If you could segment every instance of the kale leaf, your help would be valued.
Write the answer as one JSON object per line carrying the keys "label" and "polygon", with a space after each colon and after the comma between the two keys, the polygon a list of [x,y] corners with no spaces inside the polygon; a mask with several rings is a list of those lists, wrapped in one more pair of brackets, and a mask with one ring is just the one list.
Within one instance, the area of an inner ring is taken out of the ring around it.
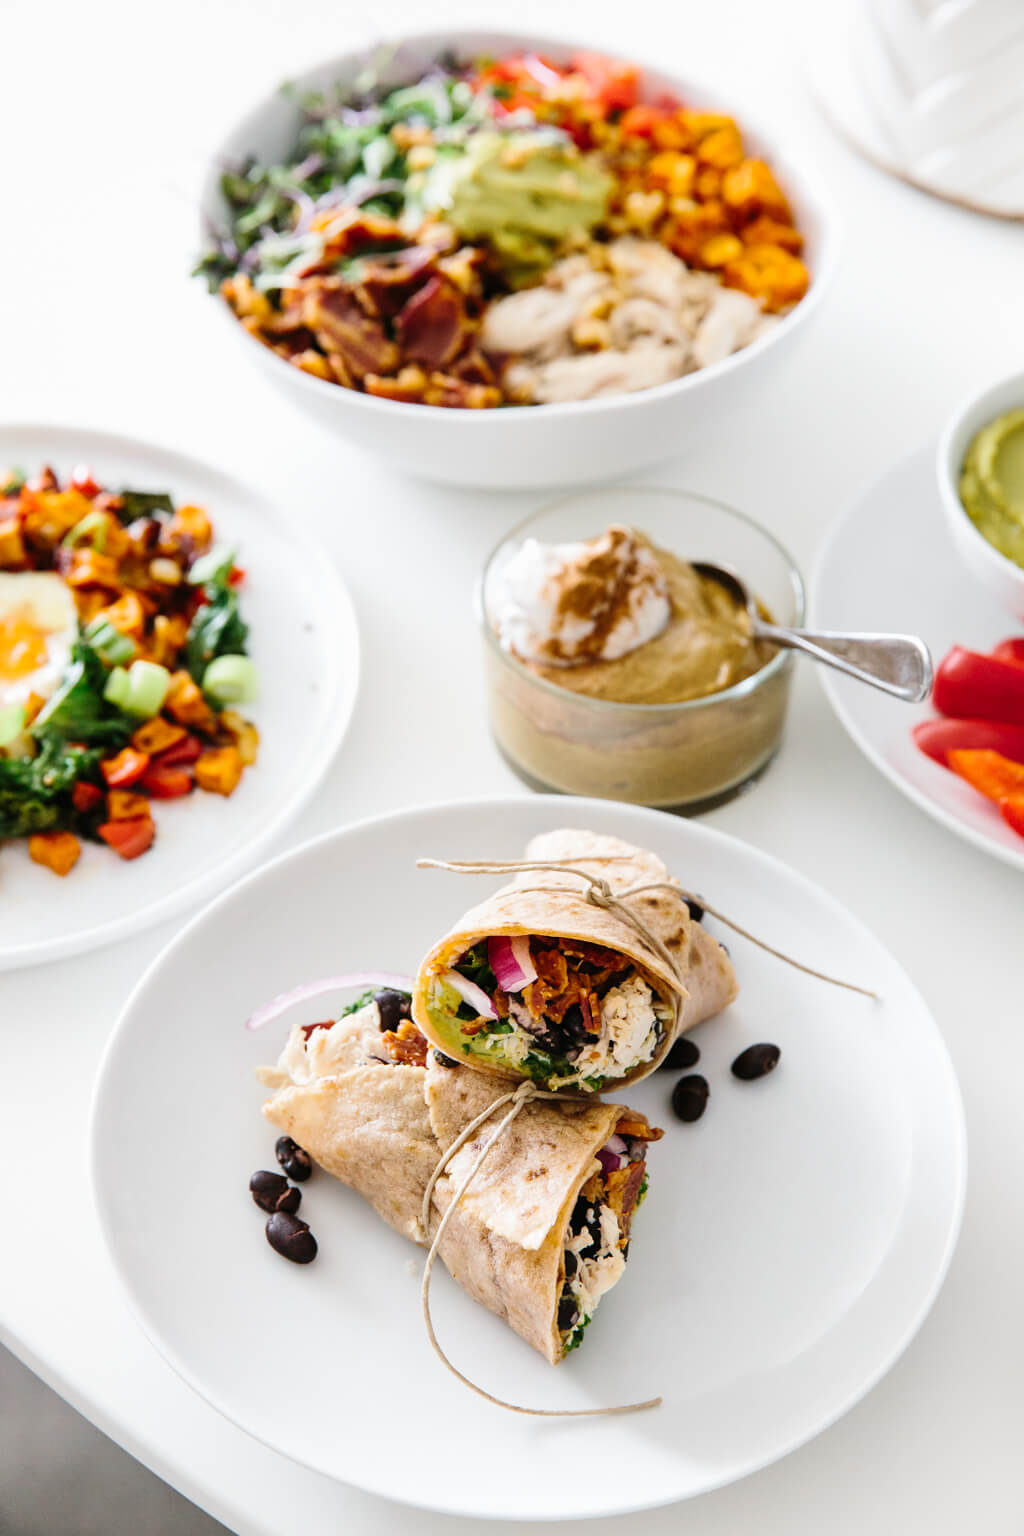
{"label": "kale leaf", "polygon": [[338,1020],[355,1013],[373,1001],[375,994],[375,989],[370,988],[353,1001],[344,1007],[337,1016]]}
{"label": "kale leaf", "polygon": [[97,748],[69,747],[56,740],[48,740],[34,759],[0,758],[0,838],[26,837],[34,833],[55,830],[70,830],[89,833],[88,819],[76,810],[71,799],[71,790],[80,781],[101,782],[98,765],[103,752]]}
{"label": "kale leaf", "polygon": [[236,591],[224,580],[207,582],[202,589],[206,600],[193,617],[186,640],[184,655],[185,666],[195,682],[201,685],[206,668],[216,656],[227,654],[245,654],[249,630],[241,615]]}
{"label": "kale leaf", "polygon": [[168,493],[149,492],[129,489],[123,489],[119,494],[122,505],[118,514],[123,523],[128,524],[139,518],[152,516],[159,511],[173,517],[175,511],[175,507],[172,499]]}
{"label": "kale leaf", "polygon": [[30,733],[40,742],[87,742],[117,747],[124,744],[134,728],[133,722],[121,711],[106,701],[103,696],[108,674],[102,660],[81,633],[71,650],[71,662],[58,686],[33,722]]}

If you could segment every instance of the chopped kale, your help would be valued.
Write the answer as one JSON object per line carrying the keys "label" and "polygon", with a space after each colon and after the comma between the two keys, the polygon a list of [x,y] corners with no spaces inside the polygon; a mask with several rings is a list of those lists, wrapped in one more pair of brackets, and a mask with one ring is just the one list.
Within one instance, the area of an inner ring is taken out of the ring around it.
{"label": "chopped kale", "polygon": [[576,1323],[571,1331],[567,1336],[563,1348],[563,1355],[566,1355],[577,1348],[582,1341],[585,1330],[591,1320],[591,1315],[586,1315]]}
{"label": "chopped kale", "polygon": [[82,742],[118,747],[124,744],[134,728],[132,720],[103,697],[108,673],[98,653],[81,632],[72,648],[71,661],[59,686],[50,697],[31,726],[31,734],[40,743]]}
{"label": "chopped kale", "polygon": [[193,617],[186,640],[184,656],[185,666],[195,682],[201,685],[207,666],[216,656],[245,654],[249,629],[241,616],[237,594],[224,576],[203,584],[202,591],[206,600]]}
{"label": "chopped kale", "polygon": [[121,521],[127,525],[139,518],[152,516],[157,513],[164,513],[170,516],[174,515],[175,507],[172,499],[168,493],[157,493],[128,489],[124,489],[119,494],[121,505],[118,514]]}
{"label": "chopped kale", "polygon": [[88,819],[76,810],[71,799],[71,791],[78,781],[102,783],[98,765],[103,752],[99,749],[67,746],[57,740],[48,740],[35,758],[27,759],[0,758],[0,838],[24,837],[43,831],[70,830],[90,835],[92,829]]}
{"label": "chopped kale", "polygon": [[352,1002],[345,1006],[337,1016],[339,1020],[353,1014],[374,1000],[374,989],[368,989]]}

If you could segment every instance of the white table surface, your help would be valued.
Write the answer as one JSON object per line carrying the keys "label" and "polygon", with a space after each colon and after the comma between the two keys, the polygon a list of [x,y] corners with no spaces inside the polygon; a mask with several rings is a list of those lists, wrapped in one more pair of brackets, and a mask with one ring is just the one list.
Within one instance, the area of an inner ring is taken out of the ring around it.
{"label": "white table surface", "polygon": [[[69,3],[7,6],[0,120],[5,167],[0,417],[96,425],[165,440],[260,482],[326,542],[351,586],[364,636],[364,683],[350,737],[317,800],[280,844],[287,847],[339,823],[414,802],[522,789],[497,756],[486,731],[469,591],[479,564],[498,534],[542,497],[454,492],[418,484],[338,443],[278,403],[186,274],[193,245],[193,162],[252,96],[311,60],[378,34],[449,21],[514,22],[500,0],[457,6],[341,0],[178,0],[171,6]],[[1019,1533],[1024,1502],[1020,1487],[1024,1161],[1021,883],[1018,875],[944,832],[881,779],[844,736],[805,666],[783,753],[755,791],[711,815],[710,823],[774,852],[831,889],[881,933],[929,999],[954,1057],[966,1100],[971,1152],[970,1190],[960,1248],[932,1316],[900,1364],[858,1408],[804,1450],[744,1482],[690,1504],[630,1520],[633,1533],[779,1533]],[[863,166],[819,124],[802,88],[785,5],[742,0],[519,1],[514,21],[576,35],[704,77],[742,112],[745,103],[818,165],[844,215],[844,253],[836,285],[779,388],[733,424],[729,442],[653,471],[649,480],[714,493],[770,523],[808,569],[831,518],[896,458],[930,438],[961,393],[1019,365],[1024,322],[1024,230],[977,220],[892,183]],[[87,1115],[97,1063],[124,996],[176,928],[170,924],[85,958],[0,976],[0,1115],[7,1187],[18,1201],[0,1239],[0,1336],[38,1373],[121,1444],[232,1529],[246,1536],[484,1529],[487,1523],[446,1521],[360,1494],[295,1466],[233,1428],[178,1380],[133,1322],[101,1243],[88,1177]],[[201,1182],[201,1149],[182,1146]]]}

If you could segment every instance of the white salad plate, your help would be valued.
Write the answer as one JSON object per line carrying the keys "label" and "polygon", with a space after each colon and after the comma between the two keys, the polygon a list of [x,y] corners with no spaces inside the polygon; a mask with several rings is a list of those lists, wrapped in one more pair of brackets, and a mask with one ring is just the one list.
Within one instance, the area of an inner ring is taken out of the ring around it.
{"label": "white salad plate", "polygon": [[[910,632],[919,635],[931,648],[936,666],[955,643],[983,653],[1021,628],[973,577],[958,557],[947,528],[936,481],[934,451],[922,450],[891,469],[834,525],[822,549],[811,584],[811,624],[819,628]],[[912,728],[922,720],[937,717],[930,703],[911,707],[823,668],[819,675],[838,718],[862,752],[907,797],[952,831],[1003,861],[1024,870],[1024,841],[1003,820],[996,806],[960,778],[922,753],[912,740]]]}
{"label": "white salad plate", "polygon": [[[933,1304],[954,1248],[965,1189],[965,1135],[958,1084],[935,1022],[902,969],[870,930],[825,892],[767,855],[694,822],[611,802],[522,796],[419,808],[344,828],[277,859],[213,902],[176,937],[135,988],[108,1046],[93,1105],[93,1175],[102,1229],[132,1307],[156,1346],[197,1392],[255,1437],[306,1466],[363,1489],[446,1514],[494,1518],[595,1518],[664,1505],[733,1481],[796,1449],[854,1405],[898,1359]],[[668,1108],[676,1073],[660,1071],[625,1095],[667,1132],[650,1154],[650,1194],[635,1224],[628,1271],[603,1303],[580,1349],[554,1370],[502,1323],[468,1299],[439,1267],[432,1292],[434,1325],[453,1362],[494,1395],[539,1408],[591,1408],[664,1396],[661,1407],[628,1416],[548,1420],[517,1415],[473,1397],[430,1352],[419,1307],[421,1251],[392,1232],[356,1194],[315,1170],[300,1206],[321,1246],[315,1263],[299,1269],[272,1252],[246,1185],[253,1170],[274,1165],[275,1132],[262,1118],[255,1066],[275,1059],[295,1015],[310,1022],[336,1012],[344,997],[319,999],[254,1034],[244,1020],[264,1002],[304,981],[356,970],[412,971],[430,943],[497,880],[414,869],[415,858],[516,858],[532,834],[563,825],[587,827],[654,848],[682,880],[744,926],[817,968],[877,990],[880,1002],[816,981],[708,920],[728,941],[742,988],[738,1002],[696,1032],[711,1098],[703,1120],[682,1125]],[[739,1050],[761,1040],[779,1044],[782,1062],[770,1078],[741,1084],[728,1071]]]}
{"label": "white salad plate", "polygon": [[197,792],[181,801],[155,803],[156,842],[142,858],[126,863],[105,846],[86,844],[79,862],[64,880],[29,860],[26,843],[9,843],[0,850],[0,970],[51,960],[109,943],[197,905],[249,868],[313,794],[343,737],[356,699],[359,665],[358,631],[351,602],[329,556],[262,494],[207,465],[169,449],[122,436],[56,426],[0,426],[0,465],[18,465],[31,474],[50,463],[62,480],[78,464],[88,464],[104,486],[169,492],[177,502],[194,501],[209,510],[217,542],[234,548],[247,576],[240,593],[243,616],[250,628],[249,651],[258,667],[260,698],[244,712],[259,726],[260,756],[230,798]]}

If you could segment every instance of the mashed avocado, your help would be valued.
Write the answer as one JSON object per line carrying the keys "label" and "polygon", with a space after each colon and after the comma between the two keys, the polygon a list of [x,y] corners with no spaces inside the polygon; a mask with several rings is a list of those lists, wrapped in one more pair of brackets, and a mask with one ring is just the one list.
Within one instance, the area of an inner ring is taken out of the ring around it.
{"label": "mashed avocado", "polygon": [[589,156],[582,154],[571,141],[536,130],[507,133],[483,131],[471,136],[464,153],[439,159],[427,174],[422,195],[425,208],[440,214],[464,240],[489,242],[514,282],[530,281],[551,262],[558,248],[574,234],[589,232],[604,217],[612,184],[610,176]]}
{"label": "mashed avocado", "polygon": [[981,429],[971,441],[964,461],[959,488],[961,500],[969,517],[990,544],[1019,566],[1024,567],[1024,407],[1001,415]]}

